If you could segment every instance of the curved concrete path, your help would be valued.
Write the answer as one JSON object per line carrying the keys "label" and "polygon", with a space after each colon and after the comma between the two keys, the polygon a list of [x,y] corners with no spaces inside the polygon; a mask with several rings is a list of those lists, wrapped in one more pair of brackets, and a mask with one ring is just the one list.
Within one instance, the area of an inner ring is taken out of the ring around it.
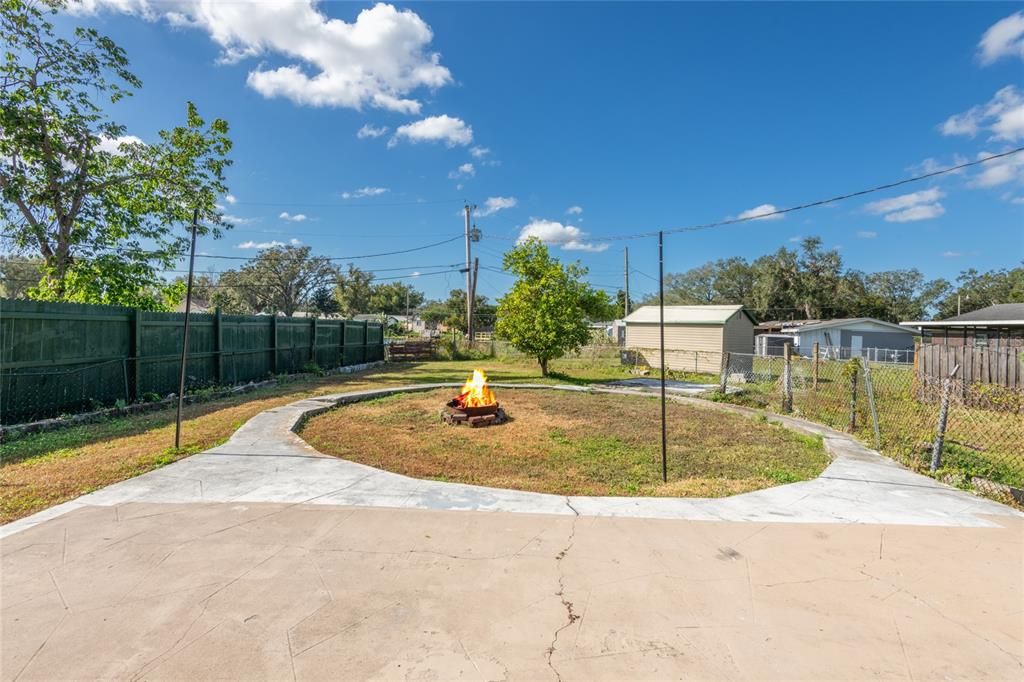
{"label": "curved concrete path", "polygon": [[[798,431],[821,435],[833,461],[817,479],[716,499],[559,496],[410,478],[319,453],[294,433],[303,419],[338,405],[398,393],[462,386],[455,383],[434,383],[314,397],[263,412],[246,423],[223,445],[0,527],[0,539],[79,508],[137,503],[278,503],[446,510],[462,510],[665,519],[807,523],[850,523],[980,527],[996,526],[986,515],[1022,518],[1020,513],[1006,506],[969,494],[912,472],[869,449],[845,434],[802,420],[774,415],[768,417]],[[651,393],[630,389],[518,384],[493,384],[500,389],[589,390],[649,397]],[[753,416],[762,414],[755,410],[673,395],[670,399],[704,408]]]}

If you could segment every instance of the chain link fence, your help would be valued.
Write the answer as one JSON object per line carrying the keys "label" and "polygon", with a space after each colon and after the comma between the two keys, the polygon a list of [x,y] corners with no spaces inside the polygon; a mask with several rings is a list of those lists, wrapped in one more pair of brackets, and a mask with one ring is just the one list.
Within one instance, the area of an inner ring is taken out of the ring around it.
{"label": "chain link fence", "polygon": [[955,377],[937,378],[918,374],[910,365],[871,362],[860,358],[841,360],[771,357],[732,353],[726,355],[719,380],[726,401],[792,414],[852,434],[865,443],[914,470],[931,475],[948,483],[995,497],[1023,502],[1020,491],[1024,486],[1024,390],[989,384],[963,382]]}

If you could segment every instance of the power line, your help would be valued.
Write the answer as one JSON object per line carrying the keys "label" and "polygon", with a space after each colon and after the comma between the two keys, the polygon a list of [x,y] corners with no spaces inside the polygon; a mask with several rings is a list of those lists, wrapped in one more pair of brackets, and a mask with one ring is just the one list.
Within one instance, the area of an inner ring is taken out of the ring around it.
{"label": "power line", "polygon": [[[424,250],[446,244],[463,238],[462,233],[454,237],[429,244],[405,249],[368,254],[344,256],[323,257],[324,260],[333,261],[344,261],[379,257],[409,253]],[[204,254],[197,253],[195,257],[200,258],[224,260],[236,260],[247,261],[255,259],[260,256],[239,256]],[[147,256],[165,255],[161,252],[137,249],[120,251],[112,250],[116,253],[126,253]],[[185,258],[187,254],[178,254],[175,258]]]}
{"label": "power line", "polygon": [[[1016,154],[1024,151],[1024,147],[1019,147],[1008,151],[905,179],[878,185],[869,188],[841,194],[830,198],[817,200],[790,207],[744,217],[732,218],[710,223],[660,230],[666,234],[699,231],[772,217],[846,200],[952,173],[971,167]],[[600,238],[588,241],[610,241],[645,238],[657,236],[659,231]]]}

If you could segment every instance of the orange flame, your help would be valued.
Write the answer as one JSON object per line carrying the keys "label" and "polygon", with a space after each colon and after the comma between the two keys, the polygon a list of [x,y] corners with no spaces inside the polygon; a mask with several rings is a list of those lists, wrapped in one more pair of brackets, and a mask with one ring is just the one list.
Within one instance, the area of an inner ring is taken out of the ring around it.
{"label": "orange flame", "polygon": [[472,377],[463,385],[462,391],[457,399],[463,407],[481,407],[493,405],[497,403],[496,399],[493,392],[487,384],[487,378],[484,372],[479,369],[474,369]]}

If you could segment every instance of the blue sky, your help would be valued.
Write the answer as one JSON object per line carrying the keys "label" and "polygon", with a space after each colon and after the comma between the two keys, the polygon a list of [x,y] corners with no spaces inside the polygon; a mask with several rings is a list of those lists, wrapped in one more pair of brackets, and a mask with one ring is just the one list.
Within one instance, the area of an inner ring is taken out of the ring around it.
{"label": "blue sky", "polygon": [[[208,254],[255,255],[257,244],[297,240],[323,255],[344,256],[413,247],[460,234],[462,201],[498,209],[475,218],[484,236],[477,249],[483,267],[493,267],[524,230],[555,240],[557,254],[590,267],[592,283],[614,289],[622,282],[622,247],[628,246],[634,268],[656,275],[658,247],[653,239],[602,242],[601,238],[714,221],[767,205],[780,208],[879,184],[1024,144],[1024,16],[1021,4],[883,3],[778,4],[442,3],[379,5],[356,3],[211,3],[198,0],[90,0],[85,13],[62,21],[95,25],[125,47],[145,87],[112,113],[143,141],[183,120],[185,100],[195,101],[204,116],[228,118],[235,144],[226,212],[240,220],[224,239],[200,244]],[[917,267],[928,276],[953,278],[961,269],[1013,267],[1024,257],[1024,165],[1022,158],[819,209],[666,239],[666,271],[680,271],[723,256],[754,258],[812,233],[839,248],[848,266],[865,270]],[[439,270],[464,258],[458,241],[415,253],[353,261],[386,277]],[[463,284],[458,272],[409,279],[433,298]],[[495,298],[509,284],[509,276],[484,269],[479,292]],[[238,262],[200,259],[201,269],[224,269]],[[634,274],[633,290],[650,292],[656,283]]]}

